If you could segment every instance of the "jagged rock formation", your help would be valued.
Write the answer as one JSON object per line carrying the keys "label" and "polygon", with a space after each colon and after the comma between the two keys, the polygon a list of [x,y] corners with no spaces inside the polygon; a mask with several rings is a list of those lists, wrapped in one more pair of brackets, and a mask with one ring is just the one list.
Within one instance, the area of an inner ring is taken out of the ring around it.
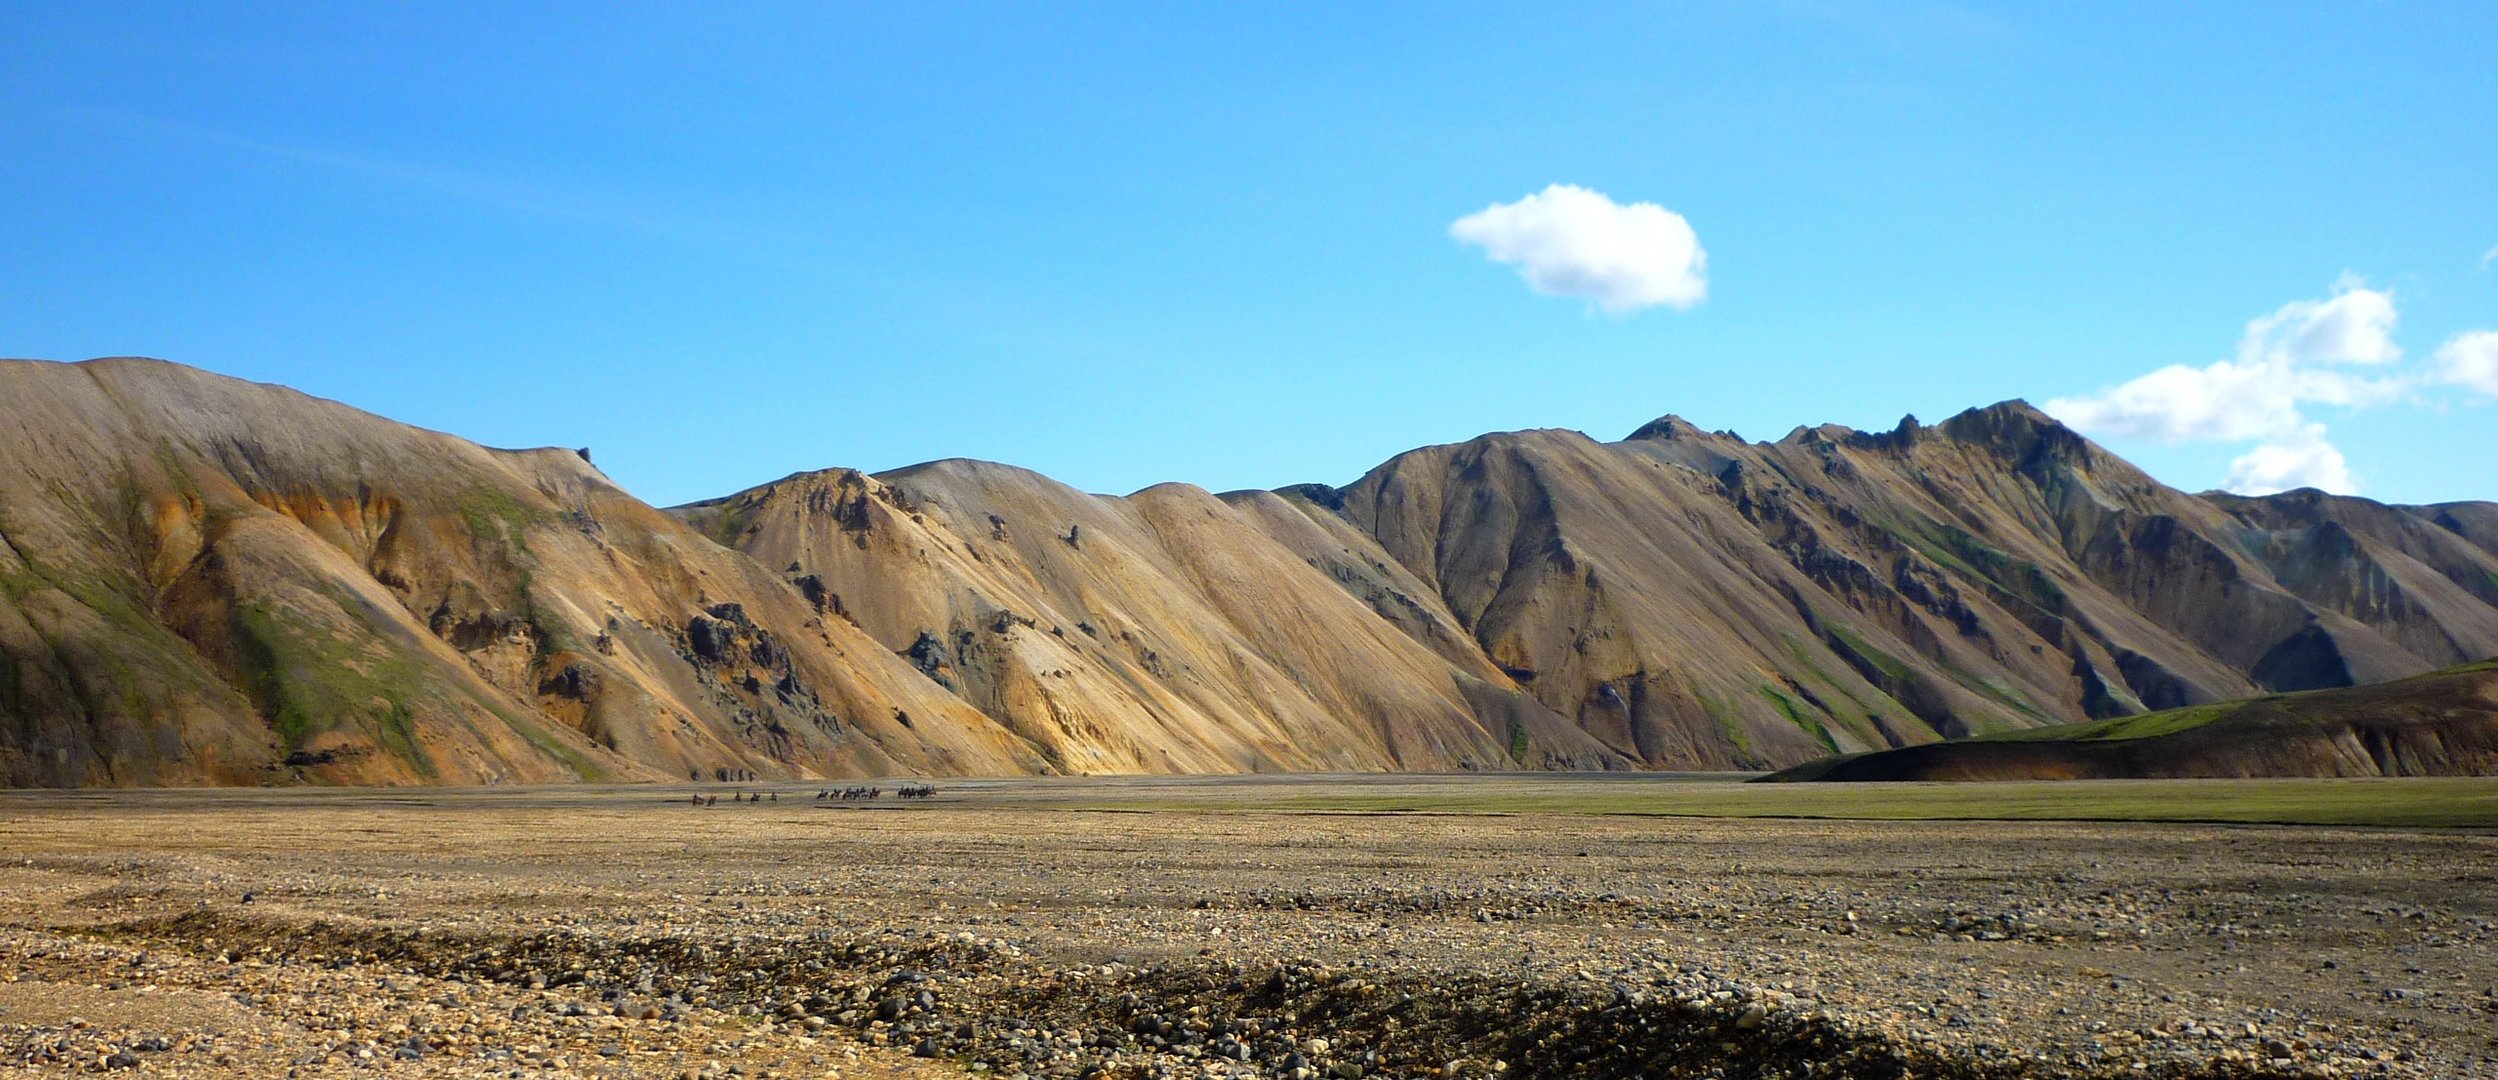
{"label": "jagged rock formation", "polygon": [[2271,696],[2099,721],[1823,759],[1764,777],[1773,781],[1971,781],[2190,778],[2478,776],[2498,774],[2498,662],[2484,662],[2381,684]]}
{"label": "jagged rock formation", "polygon": [[2396,507],[2305,492],[2251,500],[2170,490],[2019,402],[1879,434],[1813,427],[1761,445],[1666,418],[1610,445],[1560,430],[1510,433],[1402,454],[1353,484],[1222,494],[1168,484],[1121,498],[1087,495],[1010,466],[949,460],[883,474],[811,472],[667,514],[630,498],[572,450],[495,451],[293,393],[148,360],[0,364],[0,551],[0,772],[13,784],[494,781],[1053,771],[1779,767],[1822,756],[2289,690],[2372,683],[2498,654],[2498,505]]}

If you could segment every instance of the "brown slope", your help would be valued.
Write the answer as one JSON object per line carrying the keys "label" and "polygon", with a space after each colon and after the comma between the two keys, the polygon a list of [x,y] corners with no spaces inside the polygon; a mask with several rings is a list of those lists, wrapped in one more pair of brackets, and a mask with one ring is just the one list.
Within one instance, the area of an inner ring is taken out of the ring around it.
{"label": "brown slope", "polygon": [[1029,749],[840,621],[821,621],[794,589],[618,490],[573,451],[495,451],[296,393],[151,360],[0,362],[0,441],[12,466],[0,475],[0,772],[10,784],[248,783],[299,777],[353,783],[478,782],[852,772],[896,768],[1009,771],[1037,762]]}
{"label": "brown slope", "polygon": [[2017,401],[1875,436],[1827,426],[1761,445],[1703,432],[1670,416],[1613,445],[1568,432],[1517,432],[1403,454],[1341,492],[1302,488],[1303,502],[1352,524],[1438,593],[1467,635],[1547,706],[1648,764],[1784,764],[1816,751],[1913,742],[2285,690],[2386,680],[2498,651],[2498,562],[2472,530],[2491,521],[2483,503],[2412,509],[2300,493],[2257,500],[2193,496],[2168,488]]}
{"label": "brown slope", "polygon": [[[2397,507],[2310,490],[2253,500],[2219,493],[2205,497],[2262,537],[2249,551],[2285,590],[2314,605],[2358,621],[2383,643],[2378,649],[2399,652],[2403,658],[2482,654],[2498,642],[2498,557],[2467,533],[2463,517],[2498,510],[2486,503],[2443,507]],[[2351,670],[2354,682],[2370,682],[2386,677],[2383,668],[2359,667]],[[2402,658],[2390,666],[2408,667]]]}
{"label": "brown slope", "polygon": [[[1489,657],[1543,702],[1625,753],[1651,765],[1738,767],[1799,760],[1835,747],[1860,748],[1935,737],[1906,705],[1857,677],[1819,642],[1820,624],[1802,619],[1798,599],[1813,591],[1812,582],[1754,537],[1750,526],[1701,473],[1569,432],[1525,432],[1404,454],[1341,493],[1342,515],[1438,592]],[[1864,644],[1882,637],[1869,626],[1830,632]]]}
{"label": "brown slope", "polygon": [[2461,776],[2498,774],[2498,662],[2491,661],[2374,685],[2280,695],[1988,738],[1947,742],[1827,759],[1765,777],[1772,781],[1970,781],[2092,779]]}
{"label": "brown slope", "polygon": [[1222,500],[1187,485],[1161,485],[1122,499],[1084,494],[1024,470],[973,461],[942,461],[873,477],[848,470],[804,474],[680,511],[702,528],[825,596],[824,604],[1044,751],[1057,767],[1090,772],[1599,767],[1619,762],[1569,724],[1537,708],[1481,658],[1433,652],[1316,571],[1311,559],[1252,525],[1253,516],[1277,514],[1263,493]]}
{"label": "brown slope", "polygon": [[632,500],[571,451],[494,451],[289,392],[150,361],[0,365],[0,581],[0,763],[12,783],[248,782],[290,776],[381,782],[850,773],[1783,765],[1823,755],[2283,690],[2378,681],[2498,652],[2498,506],[2395,507],[2305,493],[2251,500],[2170,490],[2019,402],[1875,436],[1827,426],[1757,445],[1666,418],[1613,445],[1568,432],[1516,432],[1401,455],[1352,486],[1212,495],[1180,484],[1098,498],[1009,467],[948,461],[882,475],[807,473],[671,516]]}
{"label": "brown slope", "polygon": [[[1316,485],[1221,497],[1170,485],[1120,500],[1083,495],[1020,469],[949,461],[876,477],[844,472],[804,475],[685,511],[725,541],[834,593],[875,637],[1074,769],[1481,766],[1496,760],[1469,730],[1529,735],[1531,763],[1736,768],[2293,688],[2388,679],[2498,648],[2489,551],[2471,540],[2483,503],[2413,510],[2354,500],[2201,498],[2167,488],[2024,405],[2011,403],[1877,436],[1826,426],[1755,445],[1667,418],[1614,445],[1558,431],[1508,433],[1402,455],[1343,491]],[[1441,662],[1425,666],[1381,639],[1390,627]]]}
{"label": "brown slope", "polygon": [[[2456,502],[2419,507],[2405,507],[2406,511],[2429,522],[2461,539],[2487,554],[2498,557],[2498,504],[2483,502]],[[2491,582],[2492,588],[2498,588],[2498,582]]]}

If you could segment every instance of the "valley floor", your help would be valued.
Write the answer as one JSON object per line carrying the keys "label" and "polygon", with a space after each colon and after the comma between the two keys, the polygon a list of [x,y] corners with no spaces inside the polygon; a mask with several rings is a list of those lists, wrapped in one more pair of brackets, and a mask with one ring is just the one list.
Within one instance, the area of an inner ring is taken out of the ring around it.
{"label": "valley floor", "polygon": [[[1687,778],[1543,776],[953,782],[924,799],[816,800],[820,784],[735,787],[685,787],[0,793],[0,1074],[129,1069],[141,1075],[932,1076],[2347,1076],[2498,1076],[2498,840],[2481,814],[2498,795],[2495,781],[2246,784],[1766,786]],[[2124,817],[2124,807],[2164,816],[2364,821],[2352,807],[2396,808],[2382,819],[2472,829],[1948,818]],[[1811,819],[1834,812],[1919,820]]]}

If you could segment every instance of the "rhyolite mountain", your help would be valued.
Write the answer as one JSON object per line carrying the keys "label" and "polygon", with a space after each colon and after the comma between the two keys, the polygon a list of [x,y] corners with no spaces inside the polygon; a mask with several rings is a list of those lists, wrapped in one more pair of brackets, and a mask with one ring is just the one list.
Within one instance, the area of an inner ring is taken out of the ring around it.
{"label": "rhyolite mountain", "polygon": [[1665,417],[1612,444],[1563,430],[1507,433],[1404,453],[1351,484],[1216,494],[1176,483],[1109,498],[1004,465],[949,460],[883,473],[812,471],[669,512],[636,501],[574,450],[494,450],[299,394],[157,361],[0,362],[0,773],[10,784],[431,783],[1050,772],[1779,767],[1818,757],[2290,691],[2374,683],[2498,655],[2498,504],[2397,507],[2311,492],[2252,498],[2174,491],[2018,401],[1878,434],[1821,426],[1757,444]]}
{"label": "rhyolite mountain", "polygon": [[573,450],[497,451],[300,394],[155,361],[114,359],[75,364],[0,362],[0,369],[0,772],[13,784],[251,783],[300,777],[345,783],[470,783],[784,775],[803,772],[1012,772],[1046,767],[1038,753],[842,619],[823,617],[787,582],[622,492]]}

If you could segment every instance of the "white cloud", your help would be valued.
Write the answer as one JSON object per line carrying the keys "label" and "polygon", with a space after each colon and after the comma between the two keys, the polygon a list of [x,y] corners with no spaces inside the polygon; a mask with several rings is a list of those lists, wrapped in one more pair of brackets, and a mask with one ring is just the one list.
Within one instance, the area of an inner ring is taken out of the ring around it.
{"label": "white cloud", "polygon": [[2297,428],[2300,422],[2297,398],[2279,372],[2265,365],[2248,366],[2225,360],[2201,369],[2172,364],[2091,397],[2051,399],[2045,407],[2050,414],[2087,433],[2125,437],[2146,437],[2168,442],[2250,440]]}
{"label": "white cloud", "polygon": [[2498,246],[2494,246],[2480,258],[2477,269],[2484,271],[2488,270],[2494,263],[2498,263]]}
{"label": "white cloud", "polygon": [[2310,424],[2285,439],[2259,445],[2233,461],[2224,488],[2245,495],[2265,495],[2301,488],[2314,488],[2335,494],[2353,494],[2358,490],[2343,453],[2324,439],[2325,430],[2321,424]]}
{"label": "white cloud", "polygon": [[2347,495],[2357,489],[2343,454],[2328,441],[2325,427],[2302,412],[2306,404],[2365,406],[2395,401],[2410,392],[2413,381],[2400,375],[2372,376],[2352,373],[2344,365],[2388,366],[2403,357],[2392,338],[2398,314],[2393,295],[2345,274],[2327,299],[2294,302],[2247,324],[2234,358],[2198,368],[2179,365],[2164,367],[2094,395],[2050,400],[2045,410],[2089,434],[2154,438],[2170,442],[2259,442],[2233,463],[2225,487],[2256,495],[2305,486]]}
{"label": "white cloud", "polygon": [[2438,349],[2430,376],[2434,382],[2463,388],[2481,397],[2498,400],[2498,331],[2475,331],[2456,335]]}
{"label": "white cloud", "polygon": [[1655,203],[1617,204],[1602,193],[1573,185],[1552,184],[1540,192],[1460,218],[1448,229],[1454,239],[1483,249],[1490,260],[1516,266],[1522,278],[1538,293],[1580,298],[1612,315],[1657,305],[1689,310],[1707,296],[1706,255],[1686,218]]}
{"label": "white cloud", "polygon": [[2325,301],[2296,301],[2265,317],[2250,322],[2240,345],[2240,356],[2281,354],[2298,363],[2340,363],[2385,364],[2401,359],[2402,352],[2390,341],[2397,315],[2391,293],[2367,288],[2356,278],[2346,273],[2336,284],[2334,295]]}

